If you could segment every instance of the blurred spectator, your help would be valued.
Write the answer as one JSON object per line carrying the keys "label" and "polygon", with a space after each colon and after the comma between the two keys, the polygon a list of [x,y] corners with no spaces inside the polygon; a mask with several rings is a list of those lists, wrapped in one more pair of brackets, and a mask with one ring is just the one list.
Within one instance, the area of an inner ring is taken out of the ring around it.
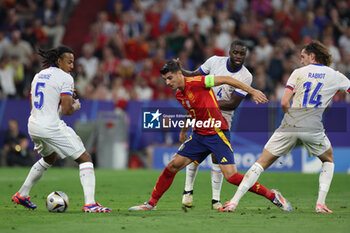
{"label": "blurred spectator", "polygon": [[331,35],[327,35],[323,37],[323,42],[329,50],[330,53],[332,58],[332,65],[331,63],[330,67],[337,70],[338,65],[341,63],[341,57],[339,49],[335,46],[334,45],[333,37]]}
{"label": "blurred spectator", "polygon": [[282,80],[282,76],[284,71],[283,68],[283,62],[284,56],[282,48],[278,46],[275,46],[273,51],[267,71],[267,72],[270,76],[272,81],[273,81],[274,85],[280,81]]}
{"label": "blurred spectator", "polygon": [[17,0],[16,3],[15,8],[18,14],[19,20],[28,22],[32,20],[33,20],[35,12],[36,12],[38,5],[37,7],[37,2],[39,1],[31,0]]}
{"label": "blurred spectator", "polygon": [[33,50],[37,50],[36,46],[43,48],[47,47],[48,38],[42,27],[41,20],[39,19],[35,19],[33,23],[31,22],[26,22],[25,27],[24,25],[24,30],[21,36],[23,40],[29,42]]}
{"label": "blurred spectator", "polygon": [[329,21],[330,23],[330,20],[326,14],[326,9],[322,6],[320,6],[316,8],[316,13],[314,23],[319,29],[319,31],[323,31],[322,30]]}
{"label": "blurred spectator", "polygon": [[114,101],[125,100],[129,100],[130,98],[129,94],[127,90],[123,85],[123,79],[120,77],[118,77],[114,79],[112,83],[112,88],[111,90],[112,98]]}
{"label": "blurred spectator", "polygon": [[21,32],[18,30],[16,30],[12,32],[12,38],[11,42],[5,49],[5,54],[9,57],[18,57],[21,64],[25,65],[28,68],[30,68],[32,62],[33,56],[33,50],[30,44],[26,41],[21,39]]}
{"label": "blurred spectator", "polygon": [[0,85],[2,92],[2,96],[6,98],[8,97],[11,98],[15,97],[16,93],[16,90],[14,82],[14,74],[15,72],[13,68],[14,67],[8,66],[9,62],[8,58],[5,56],[4,56],[0,58],[0,81],[1,87]]}
{"label": "blurred spectator", "polygon": [[65,32],[65,28],[62,24],[62,14],[61,9],[60,9],[58,4],[56,4],[54,0],[44,0],[43,6],[39,7],[36,12],[36,16],[40,19],[43,24],[43,28],[45,32],[48,36],[50,40],[49,45],[49,47],[56,47],[60,45]]}
{"label": "blurred spectator", "polygon": [[22,26],[18,19],[18,16],[16,12],[15,8],[8,8],[6,12],[6,16],[5,20],[1,23],[1,30],[4,31],[6,36],[11,37],[13,31],[20,30],[18,31],[22,30]]}
{"label": "blurred spectator", "polygon": [[85,69],[84,71],[84,67],[82,64],[78,64],[76,68],[75,86],[76,89],[78,93],[78,96],[81,97],[86,98],[85,94],[87,86],[89,85],[90,81],[90,80],[86,74]]}
{"label": "blurred spectator", "polygon": [[19,131],[18,122],[18,121],[14,119],[10,119],[8,123],[9,128],[8,129],[5,134],[4,144],[4,148],[6,155],[7,165],[10,166],[30,166],[32,165],[34,161],[32,152],[28,149],[29,142],[28,138],[24,134]]}
{"label": "blurred spectator", "polygon": [[350,24],[346,29],[345,34],[344,34],[339,38],[339,42],[338,42],[341,54],[343,55],[341,56],[349,55],[350,53]]}
{"label": "blurred spectator", "polygon": [[6,48],[10,43],[10,41],[5,35],[4,31],[0,30],[0,58],[2,57]]}
{"label": "blurred spectator", "polygon": [[108,19],[108,15],[106,11],[102,11],[98,13],[97,18],[96,25],[100,28],[102,33],[107,36],[112,34],[116,32],[117,30],[117,26],[109,21]]}
{"label": "blurred spectator", "polygon": [[338,68],[340,72],[344,73],[348,78],[349,80],[350,78],[350,54],[347,54],[343,56],[342,62],[343,63],[339,64]]}
{"label": "blurred spectator", "polygon": [[103,58],[101,62],[103,65],[103,72],[109,76],[114,75],[116,74],[117,70],[118,67],[120,63],[120,59],[114,55],[113,51],[110,47],[106,46],[103,50]]}
{"label": "blurred spectator", "polygon": [[265,66],[266,67],[269,62],[271,55],[273,51],[273,47],[269,42],[267,37],[263,34],[262,33],[259,37],[258,41],[259,41],[257,46],[255,47],[255,51],[257,56],[257,60],[259,63],[263,63]]}
{"label": "blurred spectator", "polygon": [[197,24],[193,25],[193,29],[191,33],[188,36],[186,40],[184,45],[184,49],[190,53],[190,57],[193,62],[194,62],[194,66],[196,67],[204,62],[204,56],[203,52],[205,47],[207,43],[206,37],[202,34],[200,32],[199,28],[199,24],[195,23]]}
{"label": "blurred spectator", "polygon": [[99,61],[94,55],[94,48],[92,44],[88,43],[87,43],[83,45],[82,50],[82,54],[83,56],[77,59],[77,64],[82,65],[83,67],[83,69],[86,75],[88,80],[93,80],[91,79],[95,76]]}
{"label": "blurred spectator", "polygon": [[199,26],[199,30],[201,34],[207,37],[209,36],[210,30],[213,25],[213,19],[206,14],[206,8],[203,6],[197,8],[197,13],[192,18],[189,22],[189,27],[191,28],[194,26],[192,25],[198,24]]}
{"label": "blurred spectator", "polygon": [[147,85],[147,81],[140,76],[137,76],[135,81],[134,88],[135,94],[137,95],[137,99],[143,101],[147,100],[151,100],[153,96],[153,90]]}
{"label": "blurred spectator", "polygon": [[89,34],[85,37],[84,42],[85,43],[90,43],[93,45],[96,57],[97,56],[100,60],[102,57],[102,52],[104,47],[108,42],[108,36],[102,33],[102,29],[95,23],[93,23],[90,27]]}
{"label": "blurred spectator", "polygon": [[304,25],[301,29],[300,34],[301,32],[301,37],[303,38],[318,39],[319,35],[320,34],[319,29],[314,23],[314,21],[315,17],[313,12],[307,12],[306,17],[306,25]]}
{"label": "blurred spectator", "polygon": [[263,16],[270,16],[270,15],[272,11],[271,4],[271,0],[252,0],[250,4],[250,8],[257,14]]}
{"label": "blurred spectator", "polygon": [[21,64],[18,57],[16,56],[14,56],[10,58],[10,62],[7,65],[6,69],[12,69],[13,71],[13,80],[14,82],[17,95],[18,96],[22,98],[24,97],[25,79],[25,75],[24,68],[23,64]]}
{"label": "blurred spectator", "polygon": [[272,83],[269,78],[268,76],[265,72],[265,68],[263,65],[259,65],[255,67],[253,77],[254,77],[252,86],[257,89],[263,92],[266,96],[271,96],[269,95],[273,92]]}

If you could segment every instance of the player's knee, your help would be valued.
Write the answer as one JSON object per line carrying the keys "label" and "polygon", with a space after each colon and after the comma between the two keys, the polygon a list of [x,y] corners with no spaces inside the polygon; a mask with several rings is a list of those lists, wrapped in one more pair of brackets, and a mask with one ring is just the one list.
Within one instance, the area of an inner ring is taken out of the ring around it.
{"label": "player's knee", "polygon": [[52,165],[56,162],[58,154],[57,156],[57,153],[52,153],[51,155],[44,157],[43,156],[44,161],[50,165]]}
{"label": "player's knee", "polygon": [[75,160],[78,164],[80,164],[86,162],[92,162],[92,159],[90,155],[85,151],[79,158]]}

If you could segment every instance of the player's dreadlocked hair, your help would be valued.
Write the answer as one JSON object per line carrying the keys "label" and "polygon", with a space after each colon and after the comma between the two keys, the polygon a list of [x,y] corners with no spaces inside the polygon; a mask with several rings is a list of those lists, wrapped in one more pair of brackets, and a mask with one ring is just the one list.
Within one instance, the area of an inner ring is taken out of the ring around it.
{"label": "player's dreadlocked hair", "polygon": [[175,73],[180,70],[181,70],[180,66],[178,62],[174,60],[170,60],[166,63],[165,64],[160,71],[161,74],[164,75],[168,73],[168,72]]}
{"label": "player's dreadlocked hair", "polygon": [[74,54],[74,52],[71,48],[64,46],[60,46],[58,47],[53,49],[45,50],[39,49],[38,55],[39,54],[43,59],[43,66],[46,67],[51,66],[58,67],[58,65],[57,63],[59,58],[61,58],[62,60],[63,56],[61,56],[65,53],[70,53]]}
{"label": "player's dreadlocked hair", "polygon": [[309,54],[314,53],[315,55],[315,60],[320,63],[326,66],[329,66],[332,62],[332,58],[327,47],[319,41],[313,40],[308,44],[303,47],[305,50],[306,54],[311,55]]}

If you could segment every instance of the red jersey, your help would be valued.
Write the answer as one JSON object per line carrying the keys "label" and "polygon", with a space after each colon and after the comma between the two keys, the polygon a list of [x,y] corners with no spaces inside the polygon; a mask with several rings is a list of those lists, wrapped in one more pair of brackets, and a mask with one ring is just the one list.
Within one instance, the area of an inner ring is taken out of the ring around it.
{"label": "red jersey", "polygon": [[196,133],[203,135],[213,135],[217,133],[217,129],[225,130],[229,130],[228,124],[225,118],[223,117],[214,93],[211,88],[207,88],[205,84],[205,76],[197,76],[193,77],[185,77],[185,87],[183,91],[177,90],[176,94],[176,98],[182,105],[191,115],[195,122],[193,129]]}

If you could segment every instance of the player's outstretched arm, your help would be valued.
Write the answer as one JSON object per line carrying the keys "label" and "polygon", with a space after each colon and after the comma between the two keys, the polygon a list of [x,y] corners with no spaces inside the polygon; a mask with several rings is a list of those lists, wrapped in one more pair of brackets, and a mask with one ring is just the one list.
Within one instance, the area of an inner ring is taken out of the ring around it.
{"label": "player's outstretched arm", "polygon": [[[253,100],[254,100],[256,104],[261,103],[263,104],[268,102],[268,100],[264,94],[260,91],[249,86],[240,81],[229,76],[215,76],[213,82],[214,81],[213,86],[218,86],[223,84],[227,84],[236,88],[241,89],[247,92],[252,95]],[[208,80],[208,82],[212,82],[212,81]],[[207,75],[206,78],[208,77]]]}

